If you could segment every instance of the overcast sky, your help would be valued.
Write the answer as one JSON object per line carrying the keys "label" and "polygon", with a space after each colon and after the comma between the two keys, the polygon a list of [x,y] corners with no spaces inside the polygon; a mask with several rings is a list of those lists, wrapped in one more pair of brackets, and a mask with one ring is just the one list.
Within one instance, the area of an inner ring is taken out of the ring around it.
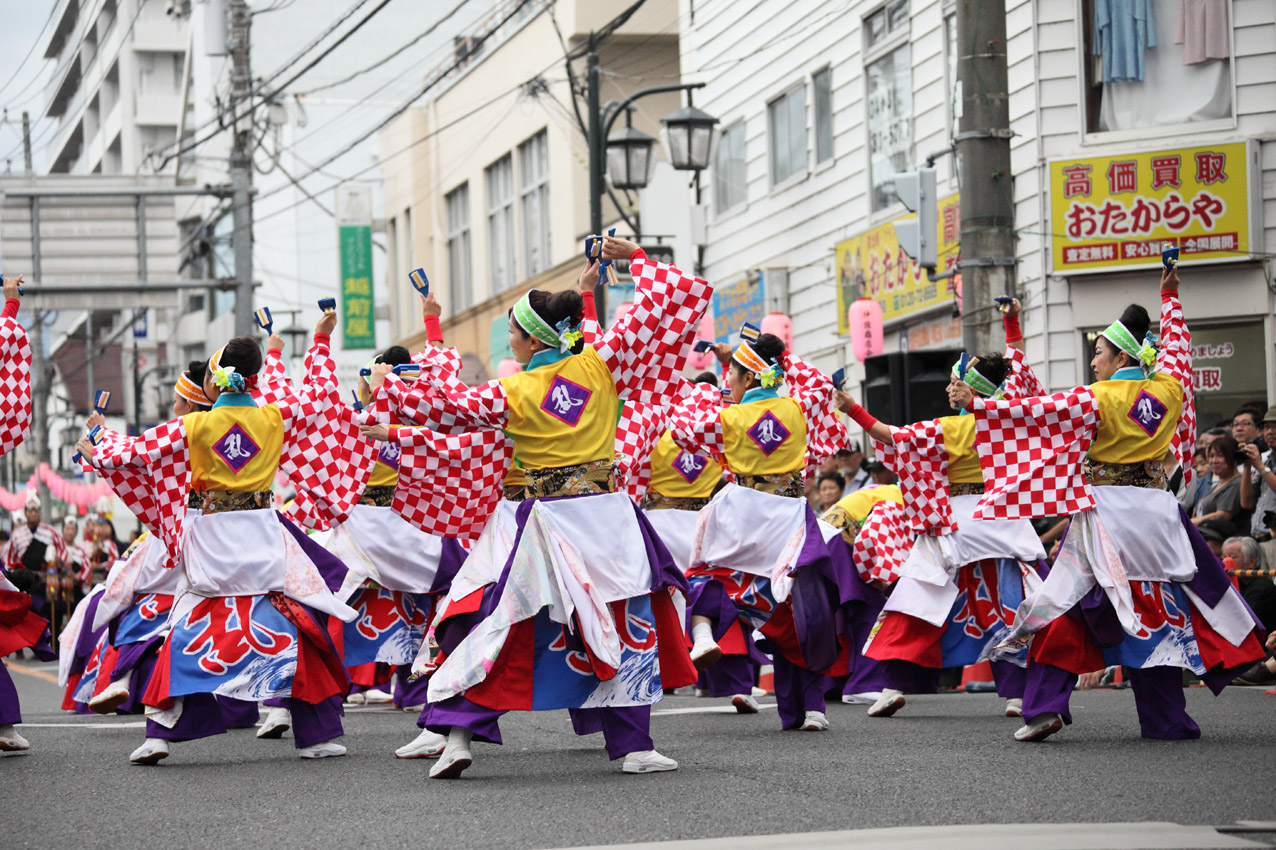
{"label": "overcast sky", "polygon": [[[43,59],[43,49],[48,39],[48,32],[41,33],[57,0],[0,0],[0,108],[8,108],[8,121],[0,125],[0,172],[5,170],[5,159],[12,158],[14,171],[21,170],[21,112],[25,109],[32,113],[33,137],[41,127],[34,122],[44,103],[43,85],[53,64]],[[36,152],[36,169],[43,158]]]}

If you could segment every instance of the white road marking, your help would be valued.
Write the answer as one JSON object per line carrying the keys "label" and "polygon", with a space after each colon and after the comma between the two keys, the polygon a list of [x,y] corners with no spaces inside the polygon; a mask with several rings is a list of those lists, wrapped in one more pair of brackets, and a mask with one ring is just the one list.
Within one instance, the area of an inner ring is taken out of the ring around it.
{"label": "white road marking", "polygon": [[104,722],[94,723],[77,723],[73,722],[55,723],[22,723],[17,725],[26,728],[85,728],[102,729],[143,728],[147,725],[145,721],[109,723]]}
{"label": "white road marking", "polygon": [[[711,706],[669,709],[656,709],[652,711],[652,716],[663,715],[713,714],[734,714],[738,713],[732,705],[709,705]],[[759,703],[759,709],[773,709],[778,706],[774,703]]]}

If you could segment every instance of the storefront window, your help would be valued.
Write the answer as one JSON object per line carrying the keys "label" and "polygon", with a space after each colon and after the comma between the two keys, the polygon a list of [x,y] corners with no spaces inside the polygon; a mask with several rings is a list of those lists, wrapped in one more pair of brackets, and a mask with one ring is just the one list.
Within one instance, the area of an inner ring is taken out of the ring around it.
{"label": "storefront window", "polygon": [[1084,51],[1081,59],[1086,83],[1085,126],[1089,133],[1178,126],[1233,118],[1233,92],[1230,29],[1231,3],[1182,3],[1158,0],[1081,0]]}
{"label": "storefront window", "polygon": [[895,174],[911,169],[912,131],[912,106],[910,46],[906,43],[867,65],[868,89],[868,120],[872,208],[875,212],[899,203],[894,181]]}

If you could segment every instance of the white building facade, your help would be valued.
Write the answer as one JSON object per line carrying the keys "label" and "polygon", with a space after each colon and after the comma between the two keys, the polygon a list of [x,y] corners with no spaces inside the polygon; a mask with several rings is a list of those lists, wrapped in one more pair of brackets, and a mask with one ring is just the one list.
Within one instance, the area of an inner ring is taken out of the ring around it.
{"label": "white building facade", "polygon": [[[1149,47],[1124,43],[1102,24],[1112,6],[1104,0],[1006,0],[1009,90],[1018,292],[1025,305],[1024,327],[1029,358],[1050,390],[1087,382],[1091,338],[1134,300],[1156,312],[1160,244],[1173,241],[1182,251],[1184,304],[1194,337],[1198,402],[1203,426],[1230,415],[1241,402],[1276,398],[1276,342],[1270,281],[1276,242],[1276,8],[1263,0],[1229,0],[1209,7],[1226,10],[1226,20],[1190,21],[1180,34],[1181,0],[1150,0],[1142,34]],[[941,267],[953,265],[959,254],[960,201],[953,157],[944,155],[957,128],[956,4],[937,0],[762,2],[743,12],[735,3],[681,0],[683,78],[707,82],[695,103],[721,120],[723,135],[707,183],[706,276],[733,294],[722,311],[732,320],[776,309],[792,316],[795,349],[830,370],[849,362],[850,387],[867,375],[851,355],[845,309],[860,294],[883,306],[886,353],[957,349],[962,345],[956,293],[901,258],[890,223],[906,213],[893,193],[893,176],[937,154]],[[870,361],[869,377],[895,367]]]}

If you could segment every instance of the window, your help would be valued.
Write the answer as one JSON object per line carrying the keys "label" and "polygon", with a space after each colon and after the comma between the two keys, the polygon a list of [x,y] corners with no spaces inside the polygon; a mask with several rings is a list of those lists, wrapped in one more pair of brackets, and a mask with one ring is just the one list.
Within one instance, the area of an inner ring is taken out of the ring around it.
{"label": "window", "polygon": [[715,209],[720,214],[747,202],[747,188],[745,170],[745,124],[741,121],[730,126],[721,135],[715,158],[713,174]]}
{"label": "window", "polygon": [[867,17],[864,26],[867,44],[866,64],[871,200],[874,213],[899,203],[894,183],[895,175],[912,167],[912,121],[911,54],[909,44],[908,0],[898,0]]}
{"label": "window", "polygon": [[815,159],[818,164],[833,160],[833,140],[831,82],[831,68],[824,68],[814,74],[812,79],[815,135]]}
{"label": "window", "polygon": [[805,88],[803,84],[799,84],[768,104],[768,122],[770,142],[772,184],[777,185],[798,174],[805,172],[807,165],[805,110]]}
{"label": "window", "polygon": [[445,206],[450,293],[453,315],[471,307],[471,258],[468,183],[461,185],[445,196]]}
{"label": "window", "polygon": [[516,280],[514,244],[513,171],[512,156],[506,155],[485,169],[486,186],[489,275],[493,292],[502,291],[512,286]]}
{"label": "window", "polygon": [[547,133],[543,130],[519,145],[520,210],[522,219],[524,261],[525,274],[529,277],[544,271],[550,266],[549,181]]}

